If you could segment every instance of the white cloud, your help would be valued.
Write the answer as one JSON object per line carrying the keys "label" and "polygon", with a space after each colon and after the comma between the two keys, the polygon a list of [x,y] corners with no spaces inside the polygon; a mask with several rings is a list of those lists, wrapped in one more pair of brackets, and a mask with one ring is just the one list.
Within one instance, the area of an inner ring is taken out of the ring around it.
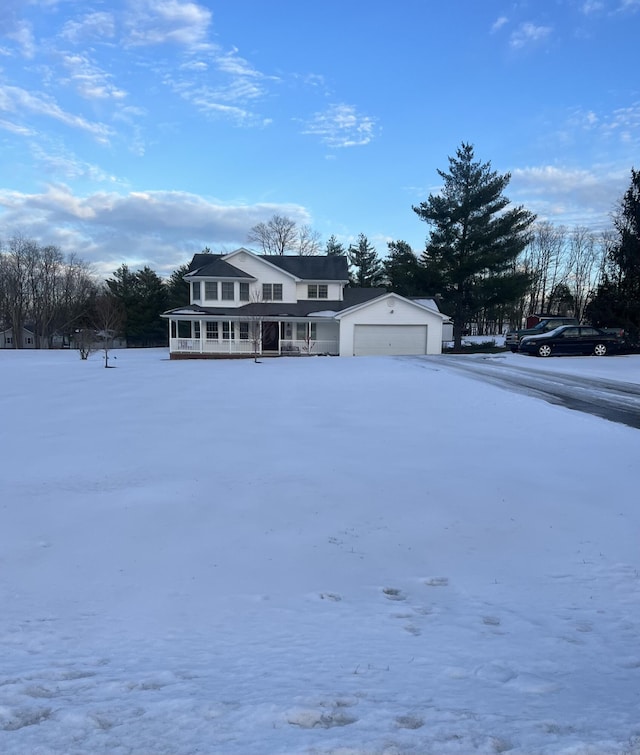
{"label": "white cloud", "polygon": [[492,24],[491,30],[492,34],[498,31],[508,23],[509,19],[505,16],[501,16]]}
{"label": "white cloud", "polygon": [[9,86],[0,84],[0,111],[21,114],[26,111],[38,115],[42,115],[56,120],[70,127],[84,131],[90,134],[100,143],[108,143],[109,137],[113,135],[113,131],[105,124],[89,121],[82,117],[65,111],[48,95],[30,92],[18,87]]}
{"label": "white cloud", "polygon": [[552,32],[552,28],[548,26],[537,26],[530,22],[525,22],[520,25],[517,30],[512,33],[510,40],[510,46],[515,49],[520,49],[540,42],[548,38]]}
{"label": "white cloud", "polygon": [[113,14],[106,12],[95,12],[87,14],[78,20],[71,20],[66,22],[61,33],[61,37],[71,42],[76,43],[87,40],[98,39],[103,41],[115,37],[115,20]]}
{"label": "white cloud", "polygon": [[125,91],[115,86],[111,80],[111,75],[103,71],[89,60],[87,56],[82,54],[67,54],[62,54],[62,61],[70,76],[70,80],[80,95],[87,99],[105,99],[122,100],[128,95]]}
{"label": "white cloud", "polygon": [[621,140],[627,143],[635,141],[640,147],[640,102],[636,102],[625,107],[615,109],[609,113],[597,113],[593,111],[577,110],[573,111],[566,125],[565,131],[568,137],[576,138],[582,132],[588,132],[591,139],[597,136],[605,140],[607,144],[611,144],[613,140]]}
{"label": "white cloud", "polygon": [[605,7],[604,3],[600,0],[586,0],[583,4],[581,9],[584,14],[588,15],[602,11]]}
{"label": "white cloud", "polygon": [[206,8],[193,2],[180,2],[180,0],[161,0],[157,2],[150,0],[132,3],[126,21],[128,32],[128,43],[135,46],[145,46],[172,43],[190,47],[203,45],[206,41],[212,16],[211,12]]}
{"label": "white cloud", "polygon": [[588,170],[584,169],[545,165],[512,170],[511,192],[531,210],[537,213],[540,219],[546,219],[571,226],[582,225],[598,229],[607,228],[610,224],[609,219],[616,202],[625,190],[629,179],[629,170],[604,165],[596,166]]}
{"label": "white cloud", "polygon": [[33,58],[35,53],[35,44],[32,27],[27,21],[20,21],[16,23],[14,30],[6,34],[6,36],[16,42],[20,48],[23,56],[29,59]]}
{"label": "white cloud", "polygon": [[20,136],[30,136],[34,134],[33,130],[25,126],[20,125],[4,119],[0,119],[0,128]]}
{"label": "white cloud", "polygon": [[333,104],[326,111],[316,113],[306,124],[302,133],[319,137],[323,143],[331,147],[340,148],[365,145],[371,142],[375,135],[375,121],[372,117],[359,114],[353,106],[344,104]]}
{"label": "white cloud", "polygon": [[[238,55],[235,49],[228,52],[221,51],[217,46],[211,46],[207,51],[207,55],[204,59],[200,56],[195,60],[181,66],[179,75],[171,74],[165,76],[164,83],[186,101],[190,103],[201,112],[214,117],[221,117],[235,121],[238,125],[251,126],[263,126],[270,122],[253,111],[254,103],[267,95],[266,83],[270,81],[277,81],[276,77],[268,76],[256,70],[243,58]],[[210,70],[215,67],[216,74]]]}
{"label": "white cloud", "polygon": [[79,251],[83,257],[105,273],[110,272],[123,262],[135,264],[149,264],[159,272],[169,272],[207,244],[210,248],[235,247],[246,243],[246,237],[250,228],[276,214],[286,215],[301,224],[309,224],[309,215],[305,208],[292,204],[261,203],[252,205],[230,205],[186,192],[168,191],[132,192],[125,194],[113,192],[98,192],[85,196],[78,196],[66,185],[50,185],[41,194],[28,194],[0,189],[0,237],[9,237],[18,229],[26,236],[59,245],[64,252]]}
{"label": "white cloud", "polygon": [[93,182],[108,182],[114,184],[118,182],[117,178],[96,165],[82,160],[63,147],[47,145],[42,141],[31,143],[31,153],[39,168],[45,175],[55,176],[55,180],[87,180]]}

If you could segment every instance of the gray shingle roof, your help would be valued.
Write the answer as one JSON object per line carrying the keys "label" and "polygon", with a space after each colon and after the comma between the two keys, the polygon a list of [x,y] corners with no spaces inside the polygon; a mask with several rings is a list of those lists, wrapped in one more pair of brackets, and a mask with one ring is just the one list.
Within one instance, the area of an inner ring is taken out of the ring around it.
{"label": "gray shingle roof", "polygon": [[174,313],[187,314],[189,313],[225,317],[250,317],[255,316],[279,318],[284,317],[290,317],[294,318],[312,316],[315,312],[340,311],[376,298],[387,292],[382,288],[344,288],[344,301],[314,300],[304,300],[296,302],[267,302],[249,303],[240,307],[206,307],[198,305],[188,305],[163,313],[168,316]]}
{"label": "gray shingle roof", "polygon": [[327,256],[298,256],[276,255],[261,255],[266,261],[301,279],[318,280],[348,280],[348,262],[346,257],[337,255]]}
{"label": "gray shingle roof", "polygon": [[[300,256],[278,255],[255,255],[259,258],[266,260],[271,264],[303,280],[319,280],[326,281],[337,280],[344,281],[348,280],[348,262],[345,256]],[[224,260],[227,255],[196,253],[189,266],[189,275],[220,277],[236,277],[253,278]]]}
{"label": "gray shingle roof", "polygon": [[253,276],[250,275],[222,259],[222,255],[204,254],[196,254],[189,266],[189,277],[194,275],[212,277],[240,278],[254,280]]}

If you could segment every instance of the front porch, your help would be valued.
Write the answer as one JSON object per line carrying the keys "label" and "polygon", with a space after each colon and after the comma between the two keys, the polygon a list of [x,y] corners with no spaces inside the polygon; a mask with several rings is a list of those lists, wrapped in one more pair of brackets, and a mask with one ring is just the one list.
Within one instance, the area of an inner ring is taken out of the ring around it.
{"label": "front porch", "polygon": [[[249,341],[242,340],[210,341],[205,339],[185,338],[171,338],[170,343],[170,354],[184,356],[243,356],[250,357],[254,356],[254,345]],[[279,348],[270,350],[259,348],[257,352],[259,356],[293,356],[316,355],[338,355],[339,351],[338,340],[333,340],[311,341],[311,342],[292,340],[290,341],[280,341]]]}
{"label": "front porch", "polygon": [[257,356],[294,356],[339,355],[339,326],[334,322],[325,320],[320,322],[304,321],[268,321],[256,322],[237,320],[214,321],[206,320],[185,320],[170,318],[169,323],[170,358],[244,358]]}

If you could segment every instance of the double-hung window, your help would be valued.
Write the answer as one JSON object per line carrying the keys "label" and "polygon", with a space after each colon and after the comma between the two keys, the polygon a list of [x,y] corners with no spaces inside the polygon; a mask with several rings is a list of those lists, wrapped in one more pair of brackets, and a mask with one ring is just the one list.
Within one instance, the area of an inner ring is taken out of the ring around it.
{"label": "double-hung window", "polygon": [[282,301],[283,297],[283,285],[275,283],[273,284],[269,284],[265,283],[262,287],[263,300],[268,301]]}
{"label": "double-hung window", "polygon": [[222,326],[223,324],[222,333],[223,340],[234,340],[234,322],[223,321]]}
{"label": "double-hung window", "polygon": [[308,284],[308,299],[328,299],[328,284]]}
{"label": "double-hung window", "polygon": [[221,282],[221,296],[222,300],[229,300],[234,301],[234,282]]}
{"label": "double-hung window", "polygon": [[195,301],[199,301],[201,298],[201,283],[199,282],[193,282],[192,285],[192,299]]}
{"label": "double-hung window", "polygon": [[205,284],[205,300],[218,300],[218,285],[217,281],[206,281]]}
{"label": "double-hung window", "polygon": [[249,283],[243,282],[239,282],[239,301],[249,301],[250,299]]}
{"label": "double-hung window", "polygon": [[249,340],[249,322],[239,322],[239,336],[240,340]]}
{"label": "double-hung window", "polygon": [[219,338],[218,322],[206,322],[206,340],[213,340],[217,341]]}

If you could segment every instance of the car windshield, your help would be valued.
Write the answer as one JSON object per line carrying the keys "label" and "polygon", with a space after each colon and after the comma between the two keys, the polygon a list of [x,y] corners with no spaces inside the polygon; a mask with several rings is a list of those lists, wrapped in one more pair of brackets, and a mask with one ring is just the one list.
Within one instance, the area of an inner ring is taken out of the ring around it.
{"label": "car windshield", "polygon": [[568,326],[563,325],[557,327],[552,330],[545,332],[539,334],[526,336],[523,340],[536,339],[544,337],[545,338],[557,335],[561,332]]}

